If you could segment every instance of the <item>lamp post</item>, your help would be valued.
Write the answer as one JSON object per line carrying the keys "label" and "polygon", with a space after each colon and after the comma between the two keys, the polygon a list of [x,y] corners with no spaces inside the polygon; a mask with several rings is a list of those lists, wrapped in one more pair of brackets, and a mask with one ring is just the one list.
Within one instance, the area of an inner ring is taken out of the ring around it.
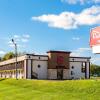
{"label": "lamp post", "polygon": [[14,43],[15,49],[15,56],[16,62],[15,63],[16,75],[16,79],[18,79],[17,76],[17,45],[14,40],[13,38],[12,40],[13,45]]}

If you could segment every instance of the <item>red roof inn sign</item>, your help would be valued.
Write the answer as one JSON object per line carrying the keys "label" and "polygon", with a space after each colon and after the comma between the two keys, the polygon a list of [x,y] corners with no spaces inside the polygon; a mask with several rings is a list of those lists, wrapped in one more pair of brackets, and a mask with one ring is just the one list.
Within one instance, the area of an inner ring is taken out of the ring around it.
{"label": "red roof inn sign", "polygon": [[100,53],[100,26],[97,27],[92,29],[91,28],[90,37],[90,45],[93,51],[93,53]]}

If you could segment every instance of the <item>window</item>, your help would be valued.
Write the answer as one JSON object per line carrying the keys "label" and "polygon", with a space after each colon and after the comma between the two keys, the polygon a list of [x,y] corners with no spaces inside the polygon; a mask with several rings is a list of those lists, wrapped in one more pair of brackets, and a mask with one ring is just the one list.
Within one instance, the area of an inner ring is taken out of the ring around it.
{"label": "window", "polygon": [[87,64],[84,62],[82,62],[82,66],[85,66]]}
{"label": "window", "polygon": [[40,57],[39,58],[40,60]]}
{"label": "window", "polygon": [[42,67],[40,66],[42,65],[38,65],[38,68]]}
{"label": "window", "polygon": [[70,78],[73,79],[74,79],[74,77]]}
{"label": "window", "polygon": [[74,66],[72,66],[72,69],[74,69]]}
{"label": "window", "polygon": [[81,72],[85,73],[86,69],[86,63],[84,62],[82,62],[82,65]]}
{"label": "window", "polygon": [[74,61],[74,58],[71,60]]}
{"label": "window", "polygon": [[71,71],[71,75],[74,75],[74,73],[75,72]]}

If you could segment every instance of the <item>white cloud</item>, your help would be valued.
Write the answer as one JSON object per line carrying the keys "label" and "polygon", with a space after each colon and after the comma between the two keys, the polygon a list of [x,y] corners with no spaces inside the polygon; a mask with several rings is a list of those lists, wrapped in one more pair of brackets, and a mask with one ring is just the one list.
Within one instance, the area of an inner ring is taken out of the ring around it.
{"label": "white cloud", "polygon": [[30,35],[28,34],[24,34],[23,37],[26,38],[30,38]]}
{"label": "white cloud", "polygon": [[[13,38],[15,42],[16,44],[17,42],[17,46],[20,47],[25,47],[27,42],[29,42],[30,38],[30,35],[29,34],[26,34],[22,35],[14,35]],[[14,45],[11,40],[8,42],[8,44],[10,47],[14,47]]]}
{"label": "white cloud", "polygon": [[22,35],[15,35],[13,36],[15,41],[18,42],[28,42],[30,38],[30,35],[28,34],[24,34]]}
{"label": "white cloud", "polygon": [[[26,45],[21,44],[17,44],[18,49],[19,48],[26,47]],[[9,44],[10,47],[14,48],[16,46],[13,44]]]}
{"label": "white cloud", "polygon": [[13,37],[13,38],[15,41],[16,42],[20,42],[21,35],[20,37],[20,35],[16,35],[16,33]]}
{"label": "white cloud", "polygon": [[4,55],[6,52],[2,50],[0,50],[0,55]]}
{"label": "white cloud", "polygon": [[82,51],[80,52],[86,51],[90,51],[92,49],[90,48],[79,48],[78,50]]}
{"label": "white cloud", "polygon": [[66,29],[76,28],[76,24],[73,18],[75,17],[75,14],[70,12],[64,12],[58,15],[49,15],[51,14],[47,15],[43,15],[38,17],[32,17],[33,20],[35,20],[48,23],[48,26],[53,27],[59,28]]}
{"label": "white cloud", "polygon": [[81,39],[78,37],[73,37],[72,40],[76,40],[77,41]]}
{"label": "white cloud", "polygon": [[71,56],[83,56],[84,53],[88,51],[92,51],[91,50],[90,48],[79,48],[75,50],[73,50],[73,53],[72,51]]}
{"label": "white cloud", "polygon": [[64,2],[70,4],[82,4],[80,5],[87,4],[99,4],[100,2],[100,0],[61,0],[61,2]]}
{"label": "white cloud", "polygon": [[87,25],[100,24],[100,7],[92,6],[93,7],[83,10],[77,17],[77,21],[78,25]]}
{"label": "white cloud", "polygon": [[20,36],[18,35],[14,35],[14,38],[20,38]]}
{"label": "white cloud", "polygon": [[56,28],[67,29],[65,30],[69,29],[73,29],[83,25],[93,25],[97,24],[96,25],[100,24],[100,7],[98,6],[93,6],[90,8],[85,9],[79,13],[69,12],[68,11],[60,13],[59,15],[51,14],[46,15],[46,14],[39,16],[35,17],[34,15],[32,18],[32,20],[34,20],[42,22],[48,23],[49,28],[50,27],[54,27]]}
{"label": "white cloud", "polygon": [[21,41],[25,43],[29,41],[29,39],[22,38]]}
{"label": "white cloud", "polygon": [[63,2],[67,2],[69,4],[76,4],[77,2],[77,0],[60,0]]}

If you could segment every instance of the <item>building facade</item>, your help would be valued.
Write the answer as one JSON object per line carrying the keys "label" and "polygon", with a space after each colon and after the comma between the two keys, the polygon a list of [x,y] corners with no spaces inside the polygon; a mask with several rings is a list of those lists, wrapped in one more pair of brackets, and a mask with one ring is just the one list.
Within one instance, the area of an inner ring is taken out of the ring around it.
{"label": "building facade", "polygon": [[[90,77],[90,57],[70,57],[70,52],[60,51],[47,51],[48,55],[40,55],[26,54],[17,58],[17,78],[22,79],[22,78],[27,79],[59,79],[57,80],[66,79],[77,79],[84,78],[89,79]],[[13,59],[5,60],[7,61],[0,62],[0,78],[16,78],[16,69],[15,64],[16,66],[16,61],[14,57]]]}

